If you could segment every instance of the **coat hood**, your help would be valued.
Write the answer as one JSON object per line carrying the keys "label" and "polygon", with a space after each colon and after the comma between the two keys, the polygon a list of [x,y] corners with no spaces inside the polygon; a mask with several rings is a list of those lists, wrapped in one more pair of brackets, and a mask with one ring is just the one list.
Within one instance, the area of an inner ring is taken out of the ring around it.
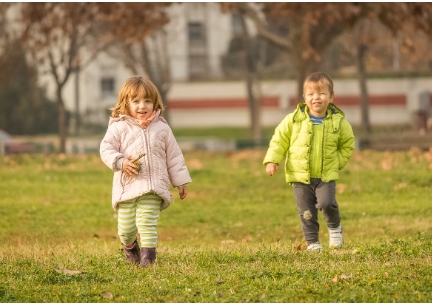
{"label": "coat hood", "polygon": [[[137,124],[133,118],[129,115],[123,115],[123,114],[118,117],[110,117],[108,124],[108,126],[109,126],[114,123],[120,121],[125,121],[132,124]],[[166,120],[162,117],[160,115],[161,112],[160,109],[156,112],[156,114],[153,120],[150,124],[151,124],[155,121],[157,121],[159,120],[167,124],[168,124]]]}
{"label": "coat hood", "polygon": [[[329,103],[329,104],[327,108],[327,115],[326,119],[329,118],[333,120],[333,125],[334,131],[338,131],[340,123],[340,122],[345,116],[344,112],[333,103]],[[302,121],[306,119],[309,119],[308,110],[306,103],[301,103],[299,104],[298,104],[296,109],[293,114],[293,120],[298,122]]]}

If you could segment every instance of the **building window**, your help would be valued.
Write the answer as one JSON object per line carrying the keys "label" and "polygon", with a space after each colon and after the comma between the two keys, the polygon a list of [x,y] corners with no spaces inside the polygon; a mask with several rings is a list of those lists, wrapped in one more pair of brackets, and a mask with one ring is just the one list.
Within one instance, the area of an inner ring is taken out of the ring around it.
{"label": "building window", "polygon": [[231,22],[232,28],[232,32],[234,36],[242,35],[244,31],[243,29],[241,17],[238,13],[233,13],[232,16]]}
{"label": "building window", "polygon": [[205,31],[204,24],[200,22],[189,22],[188,25],[188,27],[189,41],[193,41],[206,40],[206,36]]}
{"label": "building window", "polygon": [[189,77],[191,80],[204,79],[208,76],[209,71],[208,62],[207,41],[206,30],[205,25],[201,22],[189,22],[188,25],[189,51]]}
{"label": "building window", "polygon": [[115,79],[112,77],[103,77],[100,82],[102,95],[114,95],[115,93]]}

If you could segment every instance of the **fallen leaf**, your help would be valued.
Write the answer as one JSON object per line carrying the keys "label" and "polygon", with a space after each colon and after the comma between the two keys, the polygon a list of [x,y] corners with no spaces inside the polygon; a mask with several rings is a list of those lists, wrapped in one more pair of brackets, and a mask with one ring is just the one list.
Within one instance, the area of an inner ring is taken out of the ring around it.
{"label": "fallen leaf", "polygon": [[338,276],[336,274],[335,276],[332,280],[335,284],[338,280]]}
{"label": "fallen leaf", "polygon": [[216,283],[219,284],[225,283],[225,281],[223,280],[216,279]]}
{"label": "fallen leaf", "polygon": [[348,185],[344,184],[340,183],[341,184],[337,184],[337,192],[340,194],[342,194],[345,190],[347,186]]}
{"label": "fallen leaf", "polygon": [[361,192],[360,191],[362,190],[360,185],[358,184],[357,184],[353,186],[353,191]]}
{"label": "fallen leaf", "polygon": [[192,169],[199,170],[203,168],[204,166],[202,162],[198,159],[192,159],[187,162],[187,166],[191,168]]}
{"label": "fallen leaf", "polygon": [[343,274],[342,273],[340,278],[343,279],[352,279],[353,275],[352,277],[352,272],[350,275]]}
{"label": "fallen leaf", "polygon": [[235,243],[235,240],[222,240],[221,242],[222,244],[226,244]]}
{"label": "fallen leaf", "polygon": [[76,270],[60,269],[53,269],[57,272],[61,274],[73,275],[80,274],[84,274],[84,272]]}
{"label": "fallen leaf", "polygon": [[110,292],[105,292],[105,291],[101,293],[102,297],[106,299],[111,300],[113,299],[113,294]]}
{"label": "fallen leaf", "polygon": [[62,161],[66,160],[67,157],[66,156],[64,153],[62,153],[58,155],[58,160]]}
{"label": "fallen leaf", "polygon": [[292,246],[293,250],[295,250],[300,251],[305,250],[307,249],[307,245],[303,243],[299,243],[301,244],[295,244]]}
{"label": "fallen leaf", "polygon": [[76,270],[70,270],[65,268],[63,264],[59,262],[58,264],[59,268],[57,269],[53,269],[57,272],[61,274],[73,275],[80,274],[84,274],[84,272]]}
{"label": "fallen leaf", "polygon": [[387,159],[383,159],[380,164],[382,169],[388,171],[392,169],[393,167],[393,159],[391,158],[385,158]]}
{"label": "fallen leaf", "polygon": [[250,236],[246,236],[248,237],[242,239],[242,242],[247,242],[245,243],[250,242],[254,239]]}
{"label": "fallen leaf", "polygon": [[403,183],[400,183],[394,186],[394,190],[398,190],[404,188],[406,188],[408,184],[405,182],[401,182]]}
{"label": "fallen leaf", "polygon": [[384,272],[385,277],[388,277],[389,274],[386,272]]}

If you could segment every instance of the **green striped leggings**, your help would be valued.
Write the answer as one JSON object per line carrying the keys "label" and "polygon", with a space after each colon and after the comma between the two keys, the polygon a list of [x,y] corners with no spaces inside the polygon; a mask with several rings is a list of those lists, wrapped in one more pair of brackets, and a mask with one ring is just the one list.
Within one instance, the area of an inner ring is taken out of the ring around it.
{"label": "green striped leggings", "polygon": [[156,229],[160,213],[160,209],[162,198],[153,193],[149,193],[137,198],[119,203],[118,216],[118,234],[121,242],[126,245],[135,242],[137,231],[140,235],[141,247],[157,247],[157,237],[158,237]]}

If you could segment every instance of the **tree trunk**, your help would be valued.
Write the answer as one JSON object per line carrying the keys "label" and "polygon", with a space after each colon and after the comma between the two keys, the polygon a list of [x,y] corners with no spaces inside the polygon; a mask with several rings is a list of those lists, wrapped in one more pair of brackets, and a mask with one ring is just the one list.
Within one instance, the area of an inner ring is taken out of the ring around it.
{"label": "tree trunk", "polygon": [[250,112],[250,127],[253,139],[255,144],[259,144],[262,138],[261,125],[261,96],[260,83],[258,79],[257,74],[256,66],[253,59],[249,36],[246,24],[244,15],[240,14],[243,32],[243,43],[245,55],[246,75],[246,84],[248,97],[248,101]]}
{"label": "tree trunk", "polygon": [[142,67],[150,79],[156,86],[161,96],[165,109],[162,114],[166,121],[170,124],[170,113],[169,102],[167,97],[170,87],[170,59],[168,55],[167,35],[165,31],[156,31],[146,43],[141,45],[141,63]]}
{"label": "tree trunk", "polygon": [[79,94],[80,90],[79,83],[79,76],[80,70],[81,69],[77,68],[75,74],[75,131],[75,135],[79,135],[80,131],[80,126],[81,122],[80,115],[80,99]]}
{"label": "tree trunk", "polygon": [[297,103],[302,103],[304,102],[303,97],[303,84],[307,73],[306,71],[306,67],[304,62],[299,61],[298,64],[300,64],[297,68]]}
{"label": "tree trunk", "polygon": [[260,116],[261,108],[261,95],[259,82],[256,78],[255,74],[248,72],[246,82],[247,86],[248,100],[250,111],[250,116],[252,137],[255,143],[258,145],[262,138],[261,125],[261,114]]}
{"label": "tree trunk", "polygon": [[168,123],[169,125],[170,123],[170,111],[167,97],[168,93],[168,90],[158,86],[159,87],[157,87],[160,93],[163,103],[165,107],[165,109],[162,115]]}
{"label": "tree trunk", "polygon": [[58,87],[57,91],[57,95],[58,113],[59,118],[58,123],[59,123],[58,127],[59,133],[59,152],[61,153],[65,153],[66,151],[67,126],[66,116],[66,112],[64,104],[62,97],[62,89]]}
{"label": "tree trunk", "polygon": [[366,78],[366,70],[364,61],[364,57],[368,47],[364,44],[360,43],[357,46],[357,67],[359,84],[360,92],[361,117],[361,127],[363,131],[367,134],[371,134],[371,127],[369,117],[369,104],[367,87]]}

